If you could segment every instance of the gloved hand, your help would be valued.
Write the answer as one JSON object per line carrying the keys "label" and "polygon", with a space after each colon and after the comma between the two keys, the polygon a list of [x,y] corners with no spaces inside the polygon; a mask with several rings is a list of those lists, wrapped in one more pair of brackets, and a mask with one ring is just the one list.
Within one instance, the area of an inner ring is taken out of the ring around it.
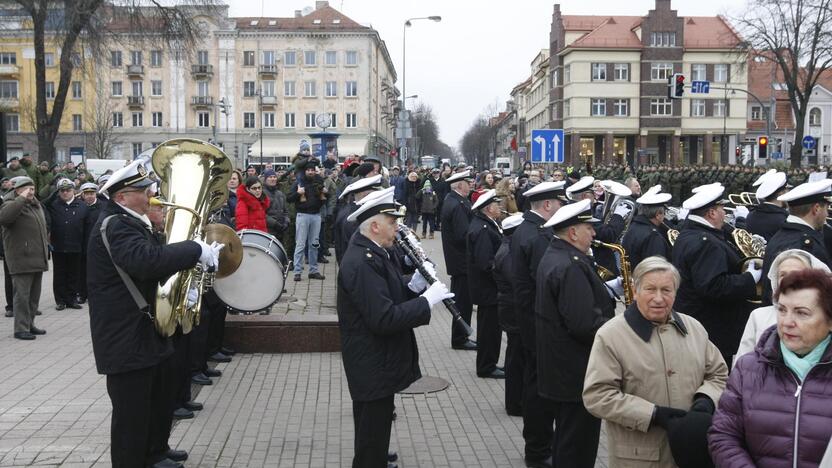
{"label": "gloved hand", "polygon": [[606,282],[605,283],[610,297],[614,299],[622,297],[624,295],[624,291],[622,277],[620,276]]}
{"label": "gloved hand", "polygon": [[411,280],[408,284],[408,288],[415,293],[419,293],[423,291],[428,285],[427,281],[418,269],[412,276]]}
{"label": "gloved hand", "polygon": [[198,289],[194,287],[189,290],[187,295],[186,306],[187,308],[191,308],[196,305],[197,302],[199,297],[198,290]]}
{"label": "gloved hand", "polygon": [[709,414],[713,414],[715,410],[715,406],[713,402],[709,397],[702,394],[698,394],[698,397],[694,401],[690,409],[691,412],[700,412]]}
{"label": "gloved hand", "polygon": [[198,261],[206,268],[217,268],[219,261],[219,252],[225,245],[214,242],[210,245],[199,239],[195,240],[203,250]]}
{"label": "gloved hand", "polygon": [[448,287],[439,281],[437,281],[421,294],[429,303],[431,307],[441,302],[445,299],[449,299],[454,297],[454,294],[449,292]]}
{"label": "gloved hand", "polygon": [[668,428],[668,424],[671,420],[685,416],[688,412],[674,408],[661,406],[655,406],[651,424],[666,429]]}
{"label": "gloved hand", "polygon": [[678,216],[677,218],[679,221],[684,220],[686,219],[689,213],[689,210],[684,208],[680,208],[678,212]]}
{"label": "gloved hand", "polygon": [[755,283],[758,283],[761,279],[762,275],[762,271],[761,268],[759,268],[755,262],[749,262],[748,267],[746,271],[747,272],[751,273],[751,274],[755,281]]}
{"label": "gloved hand", "polygon": [[747,207],[743,206],[737,206],[734,211],[734,213],[735,219],[744,218],[745,218],[749,215],[749,211]]}
{"label": "gloved hand", "polygon": [[424,267],[433,278],[437,278],[437,275],[435,267],[431,262],[427,261],[423,263]]}
{"label": "gloved hand", "polygon": [[631,212],[631,208],[628,204],[624,203],[619,203],[617,207],[615,209],[613,213],[622,217],[622,218],[626,218],[630,213]]}

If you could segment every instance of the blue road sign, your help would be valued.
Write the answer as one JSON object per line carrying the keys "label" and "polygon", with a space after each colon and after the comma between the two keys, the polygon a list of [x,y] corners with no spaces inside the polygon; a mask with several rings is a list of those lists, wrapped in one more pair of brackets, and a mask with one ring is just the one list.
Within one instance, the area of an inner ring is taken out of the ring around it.
{"label": "blue road sign", "polygon": [[710,87],[710,82],[706,81],[692,81],[691,86],[691,93],[698,94],[708,94]]}
{"label": "blue road sign", "polygon": [[537,129],[532,131],[531,135],[532,145],[531,161],[535,163],[564,163],[564,133],[562,129]]}
{"label": "blue road sign", "polygon": [[783,153],[781,152],[772,152],[771,154],[771,158],[775,160],[778,160],[783,159]]}
{"label": "blue road sign", "polygon": [[808,150],[814,149],[816,144],[816,140],[811,136],[807,135],[805,135],[802,141],[802,147]]}

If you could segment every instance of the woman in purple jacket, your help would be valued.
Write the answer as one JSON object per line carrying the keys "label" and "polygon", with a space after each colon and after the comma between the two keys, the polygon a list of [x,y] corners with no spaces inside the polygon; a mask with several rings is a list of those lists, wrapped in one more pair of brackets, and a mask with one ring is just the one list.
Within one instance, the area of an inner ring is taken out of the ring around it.
{"label": "woman in purple jacket", "polygon": [[754,352],[741,356],[731,375],[726,389],[720,399],[709,434],[709,447],[716,467],[818,467],[832,434],[832,348],[829,344],[832,327],[832,276],[820,270],[808,269],[791,273],[782,279],[774,298],[777,311],[777,324],[763,333]]}

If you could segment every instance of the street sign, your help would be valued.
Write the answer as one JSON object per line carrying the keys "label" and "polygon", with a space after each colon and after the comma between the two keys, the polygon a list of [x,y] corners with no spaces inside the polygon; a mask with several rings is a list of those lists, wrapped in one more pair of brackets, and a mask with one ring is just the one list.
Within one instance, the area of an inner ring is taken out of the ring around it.
{"label": "street sign", "polygon": [[816,140],[811,136],[807,135],[803,137],[802,143],[803,147],[808,150],[814,149],[816,144]]}
{"label": "street sign", "polygon": [[708,94],[710,87],[710,82],[706,81],[692,81],[691,86],[691,93],[696,94]]}
{"label": "street sign", "polygon": [[778,160],[783,159],[783,153],[781,152],[772,152],[771,154],[771,158],[775,160]]}
{"label": "street sign", "polygon": [[534,163],[564,163],[564,133],[562,129],[536,129],[531,132],[532,147],[531,160]]}

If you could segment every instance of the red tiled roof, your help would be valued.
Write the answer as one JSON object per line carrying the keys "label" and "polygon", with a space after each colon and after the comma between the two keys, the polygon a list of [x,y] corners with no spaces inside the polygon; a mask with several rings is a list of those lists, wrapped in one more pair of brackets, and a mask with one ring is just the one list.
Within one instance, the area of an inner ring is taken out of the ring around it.
{"label": "red tiled roof", "polygon": [[[761,61],[757,58],[752,56],[748,62],[748,90],[766,104],[773,96],[776,101],[773,126],[775,130],[790,129],[795,128],[793,115],[787,91],[783,90],[776,90],[772,89],[772,83],[783,83],[782,72],[777,64],[771,60]],[[748,126],[749,130],[756,130],[763,131],[766,127],[765,120],[751,120],[749,115]],[[752,105],[759,105],[755,99],[749,96],[747,101]]]}
{"label": "red tiled roof", "polygon": [[[346,16],[331,6],[323,6],[305,16],[297,17],[243,17],[235,18],[237,29],[245,31],[250,30],[264,31],[305,30],[370,30],[371,28],[362,25]],[[252,24],[255,20],[258,24]]]}
{"label": "red tiled roof", "polygon": [[600,17],[604,20],[591,31],[572,43],[569,47],[578,48],[642,48],[642,42],[634,32],[634,28],[641,23],[642,17],[626,16],[620,17]]}
{"label": "red tiled roof", "polygon": [[726,19],[721,16],[714,17],[684,17],[684,48],[703,49],[719,48],[720,49],[737,47],[741,40],[738,33],[731,26]]}

